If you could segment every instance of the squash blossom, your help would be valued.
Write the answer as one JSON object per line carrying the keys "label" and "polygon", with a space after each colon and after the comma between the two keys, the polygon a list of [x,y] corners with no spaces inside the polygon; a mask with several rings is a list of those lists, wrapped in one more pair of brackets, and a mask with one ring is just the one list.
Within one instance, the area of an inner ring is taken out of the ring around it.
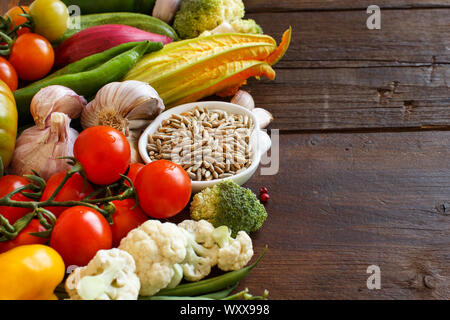
{"label": "squash blossom", "polygon": [[272,81],[275,77],[275,71],[270,67],[281,59],[289,46],[292,31],[290,27],[284,34],[279,48],[272,37],[264,35],[229,33],[225,34],[218,34],[170,43],[160,51],[151,53],[145,56],[129,71],[123,80],[137,80],[149,83],[159,94],[167,108],[182,104],[196,101],[207,96],[218,94],[224,96],[233,95],[241,85],[245,84],[247,79],[251,77],[259,78],[264,76]]}

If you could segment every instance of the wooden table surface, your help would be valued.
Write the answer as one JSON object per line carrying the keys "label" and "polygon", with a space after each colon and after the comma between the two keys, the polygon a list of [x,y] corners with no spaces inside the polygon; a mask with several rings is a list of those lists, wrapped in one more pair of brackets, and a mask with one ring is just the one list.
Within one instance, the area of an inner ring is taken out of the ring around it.
{"label": "wooden table surface", "polygon": [[[246,0],[247,16],[259,22],[266,33],[279,40],[284,29],[293,26],[293,42],[284,59],[276,65],[276,80],[251,80],[246,88],[252,93],[257,105],[272,112],[276,119],[269,128],[279,130],[280,167],[278,174],[269,176],[257,173],[246,185],[256,192],[260,186],[268,187],[271,198],[267,205],[268,219],[260,231],[252,235],[257,255],[267,243],[270,249],[262,262],[241,285],[256,295],[269,288],[271,299],[450,299],[450,8],[449,0],[379,0],[375,2],[359,0]],[[366,27],[367,7],[374,3],[381,7],[381,30],[370,30]],[[379,266],[381,274],[381,289],[368,290],[366,282],[369,276],[366,269],[372,265]]]}

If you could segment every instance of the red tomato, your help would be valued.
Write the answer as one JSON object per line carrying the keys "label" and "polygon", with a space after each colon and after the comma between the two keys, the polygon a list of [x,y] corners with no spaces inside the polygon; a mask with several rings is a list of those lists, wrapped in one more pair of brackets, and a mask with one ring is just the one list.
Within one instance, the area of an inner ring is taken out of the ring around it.
{"label": "red tomato", "polygon": [[25,80],[32,81],[40,79],[49,73],[53,66],[54,60],[54,51],[49,41],[42,36],[32,33],[26,33],[17,38],[11,50],[9,61],[14,67],[16,70],[20,79]]}
{"label": "red tomato", "polygon": [[149,219],[138,206],[136,208],[132,209],[135,205],[135,201],[132,199],[127,199],[120,201],[113,201],[112,203],[116,206],[116,210],[112,217],[113,221],[113,225],[111,226],[113,241],[113,247],[119,246],[121,239],[125,237],[130,231],[138,227],[143,223]]}
{"label": "red tomato", "polygon": [[[11,192],[19,188],[30,184],[30,182],[24,178],[19,176],[11,175],[7,175],[0,178],[0,198]],[[24,216],[33,210],[28,208],[10,207],[5,207],[1,206],[0,209],[0,214],[4,216],[8,220],[10,224],[14,224],[18,219]],[[10,198],[13,200],[20,201],[31,201],[31,199],[19,193]]]}
{"label": "red tomato", "polygon": [[15,239],[4,242],[0,242],[0,253],[2,253],[22,245],[37,244],[43,244],[47,243],[48,239],[34,236],[30,235],[29,233],[43,232],[46,231],[45,227],[40,224],[39,220],[33,219],[18,235]]}
{"label": "red tomato", "polygon": [[189,201],[191,194],[191,181],[188,175],[182,167],[172,162],[165,160],[158,160],[150,163],[140,170],[136,178],[135,185],[139,200],[139,204],[146,214],[154,218],[168,218],[173,216],[182,211]]}
{"label": "red tomato", "polygon": [[0,57],[0,79],[4,81],[12,91],[16,90],[18,86],[18,78],[17,73],[13,66],[5,59],[2,57]]}
{"label": "red tomato", "polygon": [[50,246],[58,252],[62,257],[66,266],[85,266],[95,255],[100,249],[110,249],[112,246],[112,235],[110,226],[105,217],[96,211],[87,207],[81,206],[76,206],[68,209],[63,212],[57,220],[52,232],[50,240]]}
{"label": "red tomato", "polygon": [[103,185],[111,184],[120,178],[120,174],[124,174],[130,165],[131,157],[131,151],[129,143],[124,135],[116,129],[105,126],[95,126],[82,131],[76,140],[74,146],[74,156],[83,166],[87,176],[90,181],[96,184]]}
{"label": "red tomato", "polygon": [[[141,163],[134,163],[132,164],[131,164],[127,175],[130,179],[134,185],[136,177],[138,173],[145,165]],[[125,184],[129,186],[129,184],[126,180],[125,183]]]}
{"label": "red tomato", "polygon": [[[23,13],[22,9],[18,6],[14,7],[13,7],[7,11],[6,16],[8,16],[11,18],[12,24],[10,28],[11,31],[14,27],[18,26],[27,22],[27,19],[20,14],[24,14]],[[20,28],[17,32],[18,36],[22,34],[30,32],[29,28]],[[28,6],[21,6],[28,15],[29,10]]]}
{"label": "red tomato", "polygon": [[[59,192],[55,198],[56,201],[80,201],[93,192],[93,189],[88,182],[84,191],[84,182],[83,178],[79,173],[75,173],[65,184]],[[63,180],[65,176],[66,172],[59,172],[50,177],[42,194],[41,201],[44,201],[50,198],[50,197]],[[49,210],[57,217],[64,211],[69,207],[46,207],[45,209]]]}

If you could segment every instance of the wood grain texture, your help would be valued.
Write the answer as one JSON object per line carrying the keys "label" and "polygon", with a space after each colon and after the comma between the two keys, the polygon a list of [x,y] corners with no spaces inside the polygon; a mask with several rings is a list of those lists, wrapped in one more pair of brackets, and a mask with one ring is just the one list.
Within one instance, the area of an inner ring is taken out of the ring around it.
{"label": "wood grain texture", "polygon": [[291,0],[287,1],[283,0],[244,0],[247,12],[286,12],[312,10],[314,11],[323,10],[364,10],[369,6],[375,4],[382,8],[394,8],[398,9],[419,8],[435,8],[450,7],[448,1],[444,0],[379,0],[375,2],[368,0],[295,0]]}
{"label": "wood grain texture", "polygon": [[[259,293],[265,288],[270,289],[272,298],[281,299],[450,299],[450,270],[447,265],[450,258],[450,224],[449,197],[450,165],[446,159],[450,156],[449,146],[450,132],[412,132],[406,133],[312,134],[287,134],[280,137],[280,146],[282,163],[277,176],[255,176],[248,184],[256,193],[260,186],[267,186],[272,197],[267,206],[269,217],[262,229],[254,236],[258,253],[266,243],[270,247],[268,255],[243,285]],[[373,264],[381,267],[382,290],[367,290],[367,267]]]}
{"label": "wood grain texture", "polygon": [[257,105],[271,111],[276,118],[274,126],[282,130],[330,130],[376,128],[417,128],[449,125],[450,89],[449,85],[450,73],[450,9],[428,9],[424,10],[382,10],[382,30],[367,30],[365,23],[367,15],[360,11],[268,13],[260,13],[248,15],[262,24],[265,32],[278,38],[290,24],[293,28],[293,41],[285,57],[275,67],[278,76],[275,81],[250,81],[249,89],[254,94]]}

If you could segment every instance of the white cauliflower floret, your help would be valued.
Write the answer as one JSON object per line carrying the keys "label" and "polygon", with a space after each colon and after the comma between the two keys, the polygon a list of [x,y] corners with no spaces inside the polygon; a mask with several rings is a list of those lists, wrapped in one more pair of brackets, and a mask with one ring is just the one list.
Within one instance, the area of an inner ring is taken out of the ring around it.
{"label": "white cauliflower floret", "polygon": [[177,225],[177,226],[186,230],[195,235],[195,240],[206,248],[210,248],[215,246],[215,240],[213,236],[213,231],[214,233],[215,227],[211,223],[205,220],[201,220],[197,221],[193,220],[185,220]]}
{"label": "white cauliflower floret", "polygon": [[186,255],[187,240],[183,231],[174,224],[169,222],[163,223],[157,220],[149,220],[137,228],[129,232],[127,236],[123,238],[120,244],[119,249],[126,251],[134,258],[136,265],[136,271],[141,283],[140,295],[150,296],[155,294],[170,284],[175,273],[174,269],[174,265],[180,263],[185,259]]}
{"label": "white cauliflower floret", "polygon": [[79,267],[72,272],[67,279],[65,285],[66,290],[71,300],[137,300],[140,288],[140,282],[138,277],[135,272],[136,268],[135,263],[131,255],[124,251],[117,249],[103,250],[98,251],[94,258],[84,267]]}
{"label": "white cauliflower floret", "polygon": [[183,270],[184,278],[189,281],[198,281],[210,274],[211,268],[217,264],[218,247],[215,243],[213,236],[212,236],[215,229],[212,224],[205,220],[196,221],[192,220],[186,220],[178,225],[182,230],[185,230],[185,235],[188,241],[186,256],[185,260],[181,264]]}
{"label": "white cauliflower floret", "polygon": [[218,266],[220,270],[227,271],[238,270],[245,266],[251,259],[254,253],[251,239],[245,231],[239,231],[235,239],[231,238],[231,231],[225,226],[220,226],[214,232],[213,237],[220,248],[218,252]]}

